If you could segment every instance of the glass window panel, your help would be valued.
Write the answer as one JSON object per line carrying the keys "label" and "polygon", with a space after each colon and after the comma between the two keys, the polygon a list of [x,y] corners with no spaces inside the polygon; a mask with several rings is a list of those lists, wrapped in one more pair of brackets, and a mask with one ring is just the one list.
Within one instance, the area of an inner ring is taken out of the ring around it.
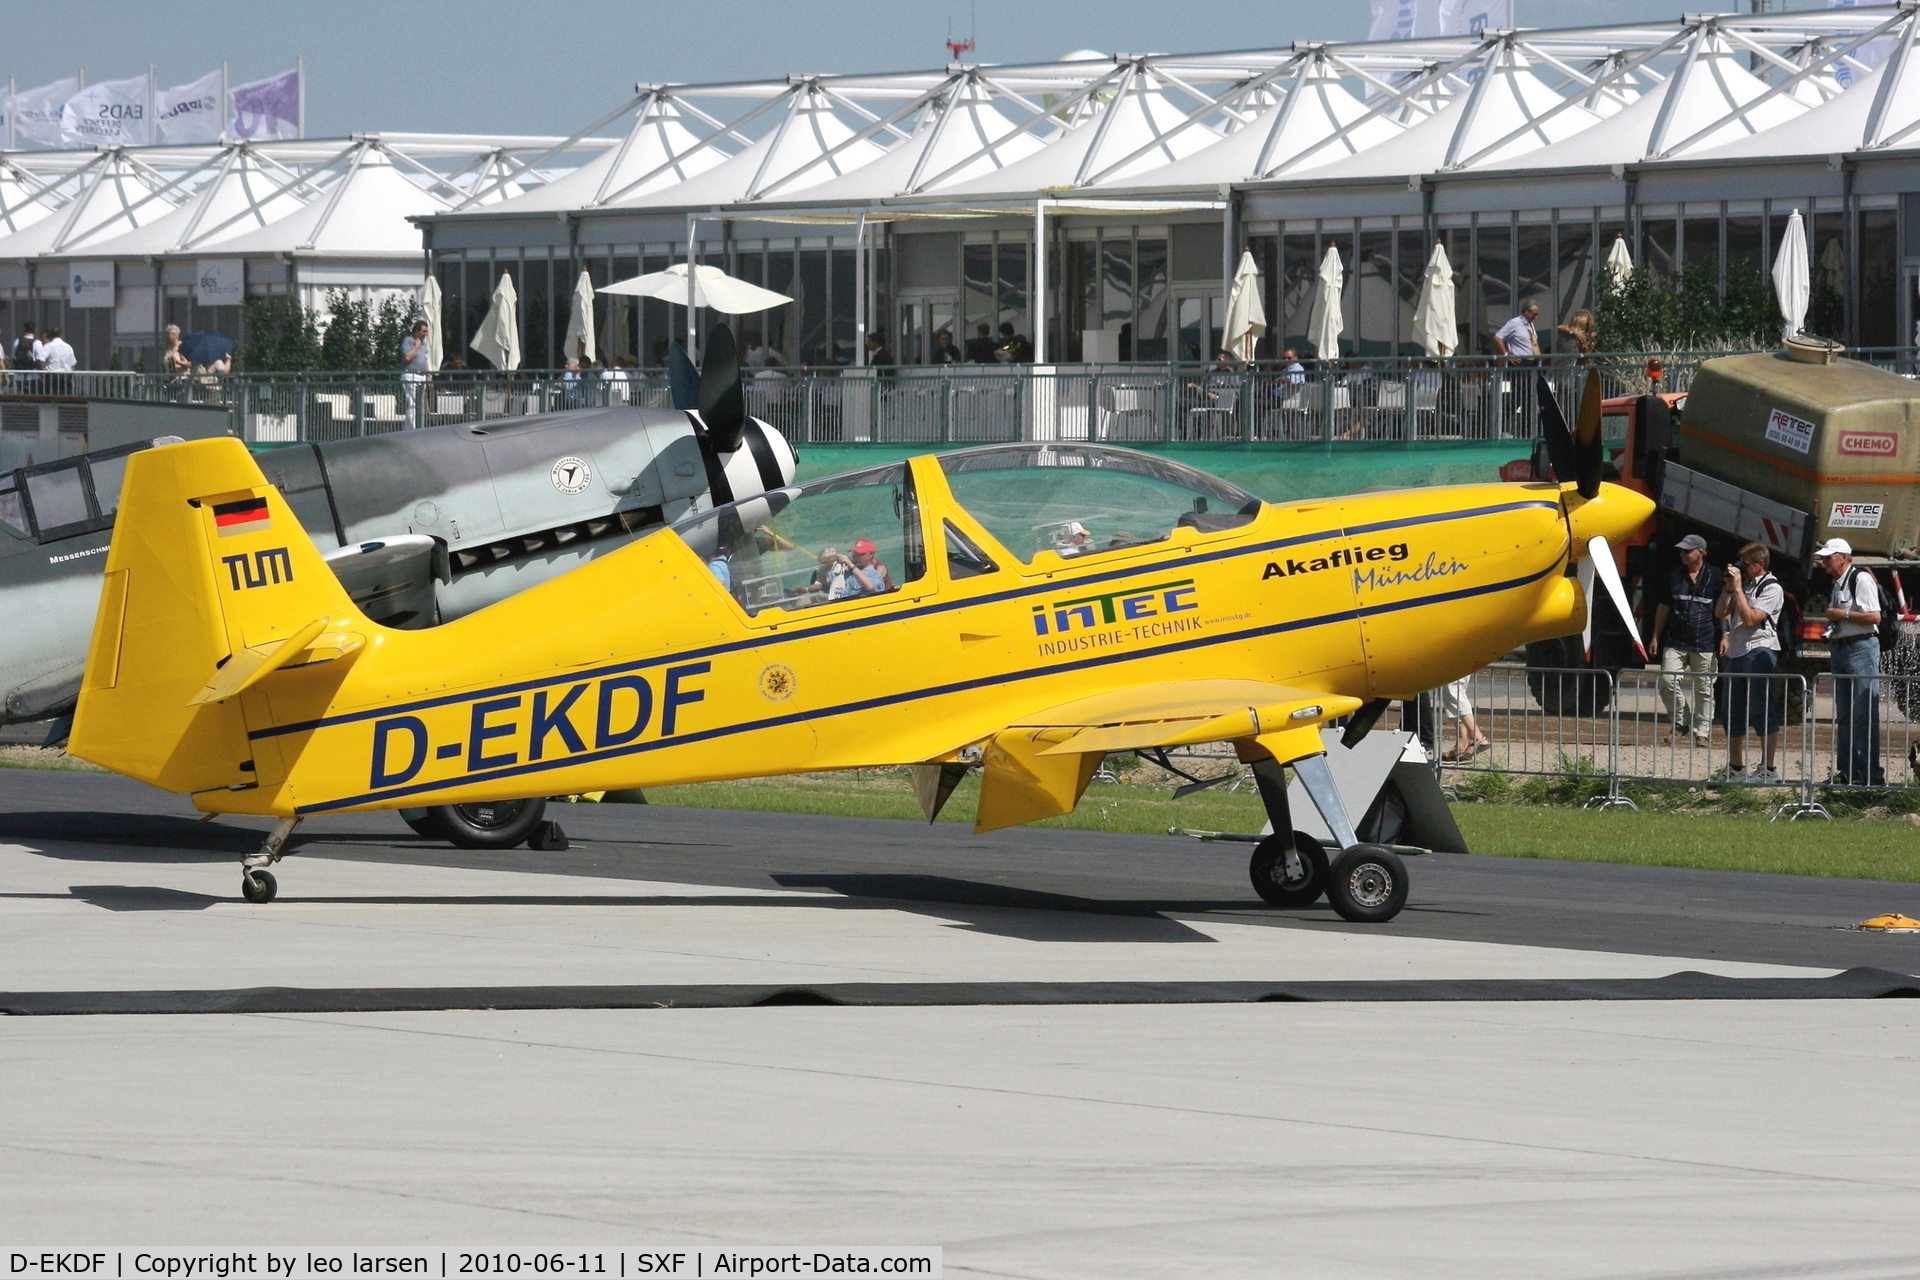
{"label": "glass window panel", "polygon": [[917,505],[906,465],[893,464],[772,492],[717,508],[677,525],[676,531],[751,614],[770,607],[795,612],[850,599],[889,594],[925,575],[925,556]]}
{"label": "glass window panel", "polygon": [[1592,223],[1582,221],[1563,221],[1557,224],[1557,307],[1552,318],[1555,324],[1565,324],[1578,310],[1591,310],[1593,303],[1594,236]]}
{"label": "glass window panel", "polygon": [[1353,268],[1356,279],[1356,303],[1358,318],[1356,333],[1358,353],[1363,356],[1393,355],[1398,308],[1394,263],[1394,232],[1386,230],[1370,230],[1359,233],[1358,256]]}
{"label": "glass window panel", "polygon": [[1758,214],[1749,216],[1729,216],[1726,221],[1726,236],[1727,268],[1729,275],[1736,269],[1764,270],[1767,264],[1763,244],[1763,220]]}
{"label": "glass window panel", "polygon": [[1642,224],[1641,251],[1635,267],[1643,267],[1670,278],[1676,273],[1676,246],[1677,224],[1674,219],[1649,219]]}
{"label": "glass window panel", "polygon": [[1282,237],[1280,297],[1273,314],[1282,335],[1283,348],[1305,350],[1315,277],[1315,238],[1311,235],[1290,234]]}
{"label": "glass window panel", "polygon": [[[790,365],[796,362],[796,331],[792,321],[796,305],[788,304],[763,313],[764,336],[769,346],[780,353],[780,363]],[[795,256],[792,247],[769,248],[766,259],[766,288],[790,296],[795,296]]]}
{"label": "glass window panel", "polygon": [[1098,329],[1101,325],[1099,296],[1098,245],[1096,241],[1069,241],[1065,247],[1066,279],[1062,295],[1067,309],[1065,358],[1070,362],[1085,359],[1081,332],[1087,329]]}
{"label": "glass window panel", "polygon": [[942,454],[939,460],[954,496],[990,534],[1025,564],[1046,553],[1072,558],[1162,541],[1178,526],[1213,531],[1250,523],[1259,509],[1259,500],[1227,483],[1183,465],[1155,457],[1093,446],[1015,445]]}
{"label": "glass window panel", "polygon": [[27,536],[29,532],[26,522],[23,503],[12,477],[0,478],[0,525],[19,536]]}
{"label": "glass window panel", "polygon": [[1809,312],[1805,327],[1811,333],[1832,338],[1843,338],[1845,330],[1846,257],[1843,214],[1836,212],[1815,213],[1809,228],[1811,263],[1811,287]]}
{"label": "glass window panel", "polygon": [[522,366],[530,368],[554,368],[553,354],[558,344],[553,331],[554,316],[550,272],[551,263],[543,258],[529,258],[524,264],[523,279],[516,282],[522,303],[523,330],[522,335]]}
{"label": "glass window panel", "polygon": [[101,515],[110,516],[116,511],[128,460],[132,454],[123,454],[115,457],[90,459],[89,467],[96,501]]}
{"label": "glass window panel", "polygon": [[855,329],[859,289],[855,251],[851,248],[836,248],[832,251],[832,348],[827,360],[834,364],[849,365],[854,362],[856,344]]}
{"label": "glass window panel", "polygon": [[1492,351],[1491,336],[1514,314],[1512,230],[1507,222],[1483,223],[1475,228],[1475,261],[1474,265],[1477,305],[1474,313],[1479,319],[1478,350]]}
{"label": "glass window panel", "polygon": [[80,473],[80,463],[76,460],[74,464],[26,477],[27,490],[38,528],[43,531],[85,522],[91,518]]}
{"label": "glass window panel", "polygon": [[820,365],[828,359],[828,276],[827,251],[823,249],[799,250],[799,266],[795,302],[789,309],[796,313],[798,363],[805,365]]}
{"label": "glass window panel", "polygon": [[1163,238],[1141,239],[1136,242],[1136,283],[1138,306],[1133,359],[1143,361],[1166,361],[1172,358],[1171,348],[1168,286],[1169,264],[1167,240]]}
{"label": "glass window panel", "polygon": [[1424,349],[1413,340],[1413,317],[1417,307],[1426,265],[1433,249],[1421,230],[1401,230],[1398,234],[1398,270],[1395,282],[1395,354],[1411,356],[1425,355]]}
{"label": "glass window panel", "polygon": [[964,322],[970,348],[966,352],[969,362],[985,362],[979,342],[984,337],[991,340],[994,328],[998,321],[994,283],[994,245],[990,243],[969,243],[964,245],[962,253]]}
{"label": "glass window panel", "polygon": [[995,336],[1000,337],[1000,325],[1011,324],[1016,333],[1030,336],[1027,318],[1028,290],[1028,244],[1001,242],[997,247],[997,297],[998,301]]}
{"label": "glass window panel", "polygon": [[942,521],[949,575],[956,580],[986,575],[997,571],[997,567],[988,555],[950,521]]}
{"label": "glass window panel", "polygon": [[1544,314],[1541,323],[1547,328],[1562,319],[1551,311],[1555,304],[1552,285],[1553,259],[1551,224],[1520,224],[1516,229],[1516,261],[1514,307],[1516,311],[1530,303],[1539,304]]}
{"label": "glass window panel", "polygon": [[1688,264],[1709,264],[1716,280],[1718,279],[1720,255],[1720,233],[1719,218],[1689,218],[1684,220],[1684,262]]}
{"label": "glass window panel", "polygon": [[1124,232],[1110,230],[1103,235],[1101,243],[1101,327],[1106,331],[1119,333],[1119,358],[1124,361],[1132,359],[1133,320],[1134,246],[1131,237]]}
{"label": "glass window panel", "polygon": [[1904,344],[1899,332],[1897,231],[1895,209],[1863,210],[1860,215],[1860,284],[1857,343],[1864,347],[1885,347]]}

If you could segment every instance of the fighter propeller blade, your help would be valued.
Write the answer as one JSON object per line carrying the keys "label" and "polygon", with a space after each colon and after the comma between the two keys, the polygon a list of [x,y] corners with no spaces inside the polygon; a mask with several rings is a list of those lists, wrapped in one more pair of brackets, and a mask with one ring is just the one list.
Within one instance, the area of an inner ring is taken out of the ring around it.
{"label": "fighter propeller blade", "polygon": [[[1605,536],[1596,536],[1588,540],[1586,562],[1591,564],[1594,575],[1603,583],[1616,608],[1643,663],[1647,660],[1647,652],[1641,641],[1622,580],[1613,558],[1612,550]],[[1588,635],[1591,635],[1593,602],[1589,595]]]}
{"label": "fighter propeller blade", "polygon": [[1603,403],[1600,380],[1597,370],[1589,370],[1582,389],[1573,435],[1573,462],[1577,492],[1584,498],[1591,499],[1598,494],[1604,462],[1604,442],[1602,437]]}
{"label": "fighter propeller blade", "polygon": [[693,410],[699,408],[699,393],[700,375],[683,345],[677,342],[669,346],[667,368],[669,387],[674,409]]}
{"label": "fighter propeller blade", "polygon": [[744,438],[746,418],[742,373],[737,346],[730,327],[721,323],[714,326],[707,339],[704,362],[700,372],[697,408],[717,451],[730,454],[740,447]]}
{"label": "fighter propeller blade", "polygon": [[1574,439],[1547,379],[1542,375],[1536,375],[1536,385],[1542,434],[1556,482],[1563,484],[1573,482],[1576,476]]}

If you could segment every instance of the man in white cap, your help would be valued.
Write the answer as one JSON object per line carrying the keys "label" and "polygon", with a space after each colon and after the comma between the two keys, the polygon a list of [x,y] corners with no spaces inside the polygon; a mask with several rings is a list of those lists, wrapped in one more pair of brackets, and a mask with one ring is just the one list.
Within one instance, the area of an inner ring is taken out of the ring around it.
{"label": "man in white cap", "polygon": [[1878,787],[1884,784],[1878,741],[1877,680],[1880,653],[1878,630],[1883,604],[1878,584],[1871,571],[1852,565],[1850,543],[1834,537],[1815,550],[1814,557],[1833,580],[1826,614],[1829,624],[1830,668],[1836,678],[1834,753],[1836,782]]}
{"label": "man in white cap", "polygon": [[1714,688],[1722,639],[1714,609],[1723,584],[1723,572],[1706,563],[1707,544],[1699,534],[1688,534],[1675,545],[1680,563],[1670,571],[1656,609],[1652,633],[1660,653],[1661,670],[1660,693],[1673,722],[1673,741],[1678,745],[1690,736],[1696,745],[1710,746],[1714,712]]}

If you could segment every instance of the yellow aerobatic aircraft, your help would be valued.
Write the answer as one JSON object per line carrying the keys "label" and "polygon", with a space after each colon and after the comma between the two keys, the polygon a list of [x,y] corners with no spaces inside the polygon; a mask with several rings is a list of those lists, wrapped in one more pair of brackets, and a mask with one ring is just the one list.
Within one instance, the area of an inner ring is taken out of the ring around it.
{"label": "yellow aerobatic aircraft", "polygon": [[[1598,481],[1596,434],[1584,485],[1485,483],[1270,505],[1202,472],[1136,451],[1075,442],[990,445],[882,465],[716,507],[455,622],[427,630],[391,631],[363,618],[239,441],[209,440],[159,446],[130,458],[70,750],[76,755],[191,798],[205,812],[274,815],[282,820],[242,872],[249,900],[273,897],[272,864],[302,815],[484,801],[887,764],[908,764],[930,819],[968,767],[982,770],[977,831],[1070,812],[1105,753],[1226,740],[1253,766],[1278,834],[1255,855],[1256,881],[1269,901],[1304,905],[1324,892],[1348,919],[1389,919],[1406,899],[1406,869],[1388,848],[1357,844],[1326,769],[1320,726],[1345,716],[1363,733],[1387,704],[1468,674],[1524,642],[1581,631],[1588,606],[1569,564],[1585,556],[1619,592],[1605,540],[1622,538],[1650,514],[1645,497]],[[1292,839],[1282,765],[1299,775],[1342,846],[1331,866],[1317,844]]]}

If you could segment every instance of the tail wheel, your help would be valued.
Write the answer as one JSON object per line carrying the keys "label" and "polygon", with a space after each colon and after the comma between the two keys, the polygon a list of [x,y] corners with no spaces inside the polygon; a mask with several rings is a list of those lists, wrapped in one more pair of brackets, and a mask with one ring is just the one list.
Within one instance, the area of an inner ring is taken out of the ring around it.
{"label": "tail wheel", "polygon": [[440,807],[429,812],[438,815],[446,838],[459,847],[473,849],[503,849],[515,847],[527,839],[543,821],[546,801],[542,798],[480,802]]}
{"label": "tail wheel", "polygon": [[1342,918],[1355,923],[1382,923],[1393,919],[1404,906],[1408,895],[1408,878],[1404,862],[1386,846],[1361,844],[1343,851],[1332,865],[1327,893],[1330,904]]}
{"label": "tail wheel", "polygon": [[[1302,908],[1312,905],[1325,893],[1328,880],[1328,860],[1318,841],[1297,830],[1289,835],[1276,834],[1261,841],[1250,856],[1249,873],[1254,888],[1261,898],[1270,905],[1283,908]],[[1296,865],[1290,870],[1286,856],[1290,848],[1297,853]]]}

